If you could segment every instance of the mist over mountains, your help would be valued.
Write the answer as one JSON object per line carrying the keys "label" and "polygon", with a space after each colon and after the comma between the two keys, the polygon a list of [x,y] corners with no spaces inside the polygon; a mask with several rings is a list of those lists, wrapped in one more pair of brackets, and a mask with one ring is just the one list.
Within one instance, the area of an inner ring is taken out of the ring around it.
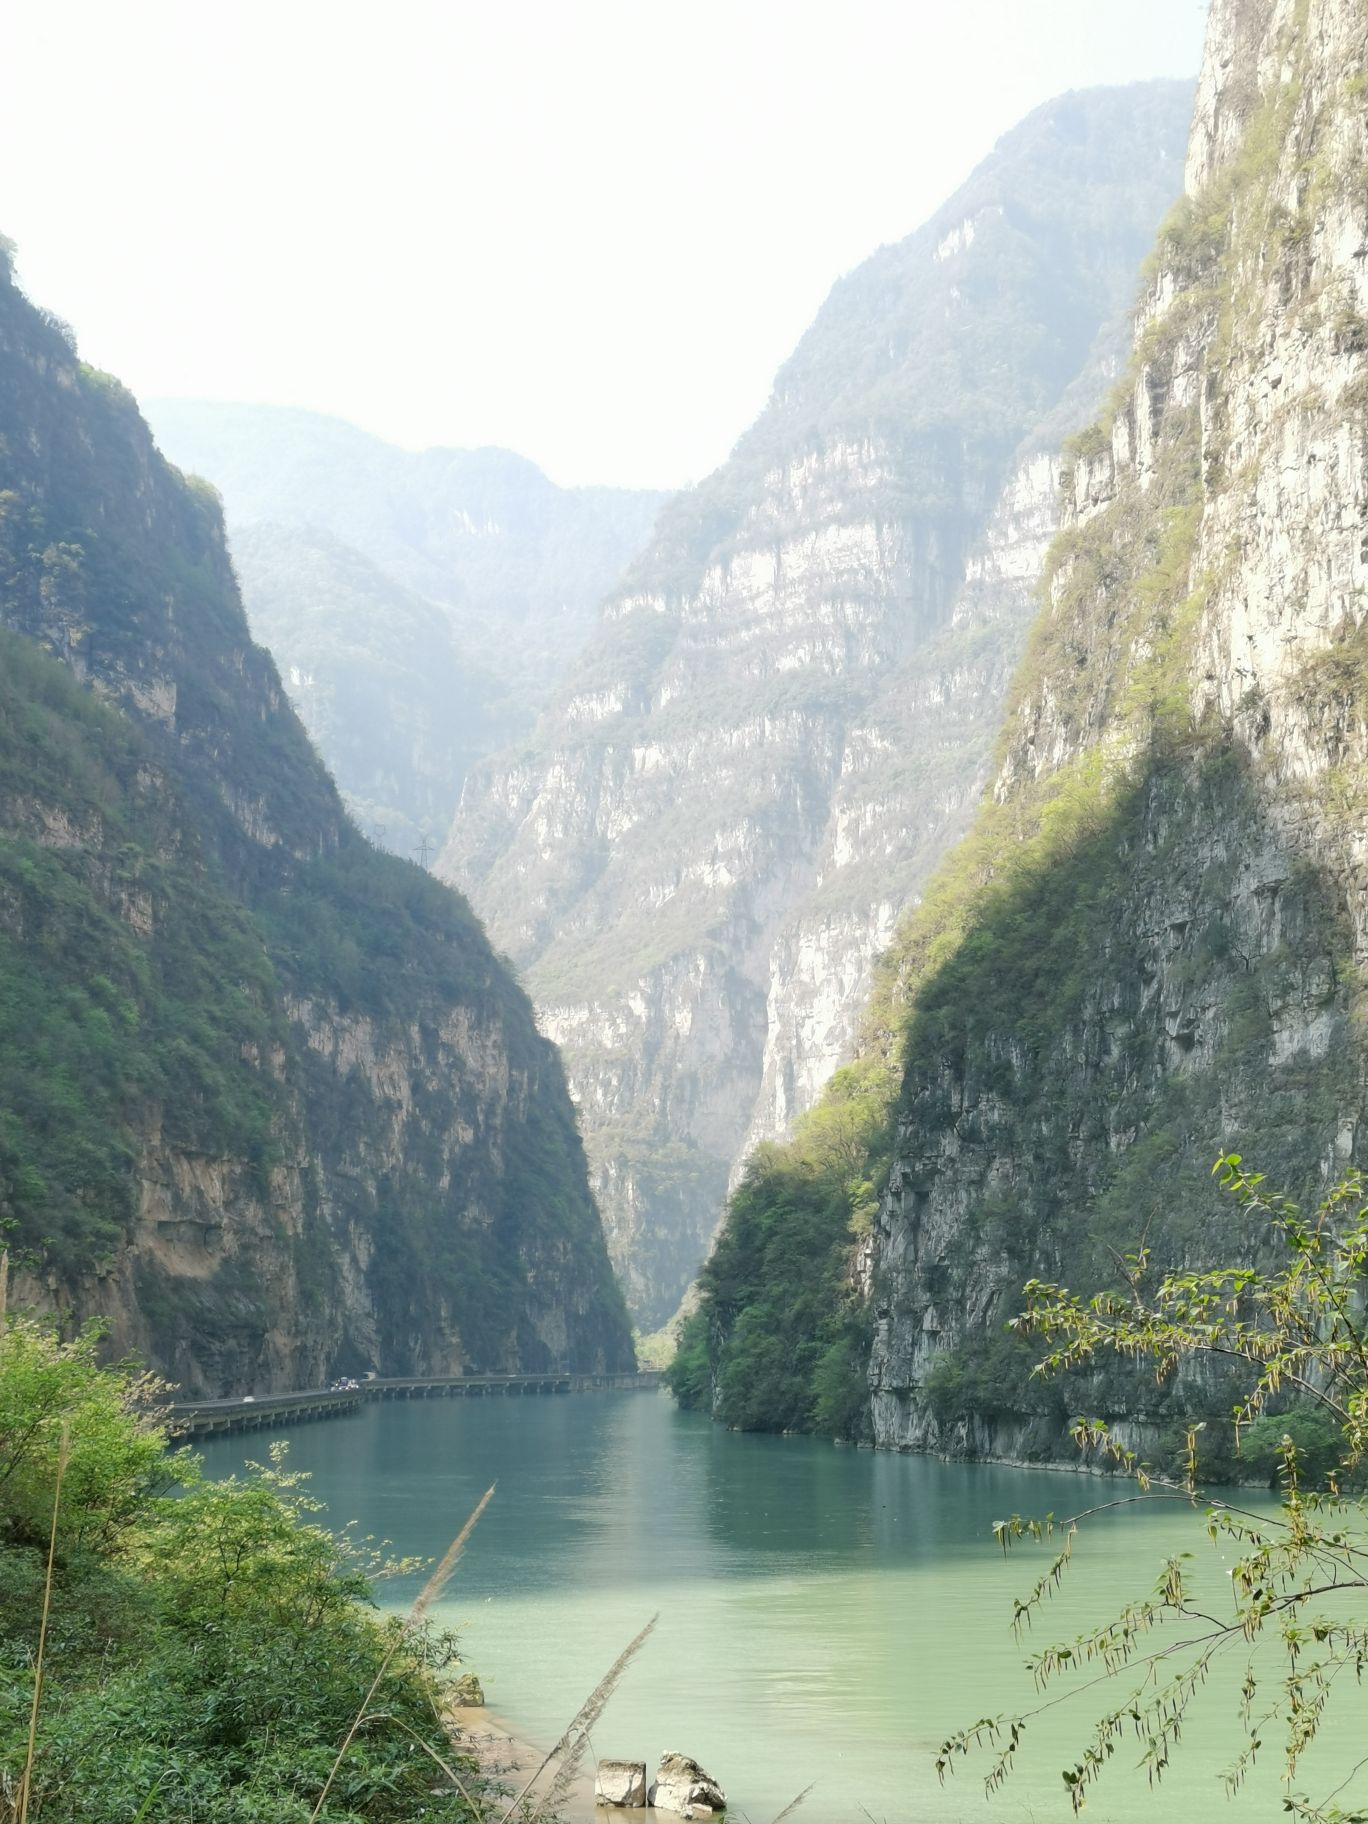
{"label": "mist over mountains", "polygon": [[[169,13],[153,34],[91,16],[52,61],[54,133],[29,203],[89,160],[147,154],[113,214],[126,271],[87,218],[71,269],[137,274],[161,372],[356,405],[387,424],[542,425],[559,473],[621,472],[710,417],[764,297],[766,365],[812,307],[813,258],[846,268],[774,374],[766,405],[712,474],[674,492],[557,486],[530,458],[500,447],[404,450],[332,416],[133,393],[28,292],[0,234],[0,1814],[18,1824],[456,1824],[587,1815],[602,1804],[842,1820],[979,1814],[1011,1774],[1024,1810],[1076,1812],[1101,1777],[1108,1817],[1151,1817],[1184,1735],[1193,1781],[1163,1815],[1204,1818],[1216,1776],[1247,1814],[1358,1824],[1368,1583],[1368,4],[1364,0],[869,15],[534,9],[540,27],[441,2],[366,27],[324,8],[198,21]],[[259,92],[281,99],[206,135],[170,97],[199,154],[171,161],[167,114],[130,59],[163,55],[211,117]],[[1161,71],[1199,16],[1208,22],[1197,81],[1066,87],[1078,69]],[[964,144],[989,145],[983,122],[1057,86],[961,180]],[[850,241],[883,233],[891,174],[913,229],[848,266]],[[300,291],[332,274],[336,312],[301,341]],[[1076,1464],[1116,1483],[1041,1514]],[[986,1647],[994,1608],[1017,1639],[999,1680]],[[663,236],[679,247],[669,297],[645,279]],[[62,34],[20,27],[33,78]],[[897,74],[855,53],[875,16]]]}
{"label": "mist over mountains", "polygon": [[648,490],[556,487],[527,459],[498,449],[404,451],[335,418],[290,409],[163,400],[147,407],[159,445],[177,467],[210,479],[222,495],[234,560],[254,634],[274,653],[290,696],[362,828],[399,854],[435,852],[446,833],[470,764],[523,734],[588,637],[599,600],[645,541],[663,496]]}
{"label": "mist over mountains", "polygon": [[499,451],[405,453],[316,414],[172,401],[152,408],[159,441],[172,457],[220,487],[249,615],[354,813],[380,842],[436,863],[472,900],[530,985],[543,1027],[565,1052],[616,1268],[646,1329],[669,1317],[706,1254],[727,1194],[751,1146],[785,1132],[851,1050],[876,958],[976,802],[1055,516],[1060,444],[1095,408],[1119,366],[1138,263],[1176,189],[1191,90],[1177,82],[1062,96],[1016,127],[929,223],[843,278],[774,384],[770,404],[722,470],[676,498],[553,488],[530,463]]}
{"label": "mist over mountains", "polygon": [[[769,405],[720,470],[681,494],[555,487],[529,460],[501,450],[403,452],[334,418],[280,408],[160,400],[149,413],[159,449],[218,491],[250,626],[280,667],[266,724],[294,709],[342,794],[299,854],[395,852],[418,859],[464,893],[528,985],[541,1032],[562,1054],[608,1250],[636,1322],[647,1331],[671,1317],[708,1254],[729,1196],[747,1197],[746,1164],[856,1088],[863,1109],[871,1032],[902,1031],[909,916],[982,821],[985,788],[1004,793],[1005,723],[1039,654],[1042,577],[1058,593],[1062,548],[1096,512],[1094,454],[1123,433],[1089,428],[1126,367],[1137,273],[1181,185],[1191,86],[1157,82],[1062,95],[1024,119],[927,223],[842,278],[774,382]],[[194,692],[168,673],[157,642],[105,675],[100,620],[80,579],[90,551],[73,531],[70,565],[10,622],[159,730],[193,714]],[[359,945],[316,926],[306,893],[276,886],[296,903],[243,901],[270,929],[264,955],[282,982],[281,1017],[310,1031],[312,996],[287,989],[291,967],[320,944],[333,959],[329,1020],[352,1017],[350,982],[385,928],[372,918]],[[866,1226],[891,1172],[886,1146],[855,1145],[846,1193]],[[218,786],[253,844],[281,846],[268,794]],[[1169,378],[1161,402],[1124,433],[1144,452],[1186,380]],[[422,1064],[432,1095],[466,1041]],[[1142,346],[1160,348],[1160,308],[1147,301]],[[334,1064],[345,1074],[361,1067],[354,1035]],[[1109,559],[1103,610],[1128,571]],[[62,509],[73,527],[99,515],[76,502]],[[23,561],[51,568],[55,540]],[[228,843],[230,898],[243,862]],[[310,757],[292,776],[326,781]],[[411,1144],[391,1138],[388,1172]],[[236,764],[210,743],[220,773]]]}

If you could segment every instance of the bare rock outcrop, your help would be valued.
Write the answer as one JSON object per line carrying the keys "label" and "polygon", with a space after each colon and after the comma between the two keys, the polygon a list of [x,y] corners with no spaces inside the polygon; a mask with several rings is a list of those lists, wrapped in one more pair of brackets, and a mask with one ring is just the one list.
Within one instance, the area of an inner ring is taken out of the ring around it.
{"label": "bare rock outcrop", "polygon": [[675,1752],[667,1752],[661,1756],[656,1776],[650,1789],[649,1802],[654,1809],[676,1813],[686,1818],[707,1818],[726,1811],[726,1797],[718,1782],[691,1757]]}
{"label": "bare rock outcrop", "polygon": [[724,467],[664,510],[651,545],[605,604],[599,638],[528,744],[471,773],[439,871],[469,893],[500,944],[524,971],[545,1031],[563,1047],[615,1265],[643,1328],[667,1319],[708,1251],[737,1159],[757,1140],[781,1134],[849,1049],[876,957],[941,856],[963,830],[986,778],[1008,679],[1031,616],[1036,578],[1056,513],[1054,451],[1106,391],[1140,257],[1178,187],[1191,89],[1164,83],[1065,96],[1027,118],[925,227],[843,279],[778,377],[769,406]]}
{"label": "bare rock outcrop", "polygon": [[595,1784],[595,1801],[597,1805],[616,1808],[644,1808],[647,1803],[646,1763],[626,1760],[601,1760],[597,1766]]}

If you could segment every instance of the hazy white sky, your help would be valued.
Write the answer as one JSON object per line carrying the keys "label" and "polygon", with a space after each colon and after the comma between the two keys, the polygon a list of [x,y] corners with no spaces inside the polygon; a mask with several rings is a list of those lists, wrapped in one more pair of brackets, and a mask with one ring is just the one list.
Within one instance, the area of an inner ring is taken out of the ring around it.
{"label": "hazy white sky", "polygon": [[140,396],[183,395],[298,405],[336,413],[406,445],[503,443],[536,459],[558,480],[677,485],[713,468],[764,401],[773,374],[842,270],[916,226],[1018,117],[1067,87],[1197,71],[1205,0],[166,0],[0,0],[0,158],[7,173],[0,228],[19,243],[19,271],[31,295],[73,322],[86,358],[119,374]]}

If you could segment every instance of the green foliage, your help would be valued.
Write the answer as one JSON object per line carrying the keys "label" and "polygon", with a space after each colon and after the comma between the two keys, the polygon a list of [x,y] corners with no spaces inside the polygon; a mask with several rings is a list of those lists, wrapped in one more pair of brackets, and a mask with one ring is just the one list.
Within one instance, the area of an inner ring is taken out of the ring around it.
{"label": "green foliage", "polygon": [[685,1404],[712,1404],[716,1418],[740,1429],[819,1431],[826,1435],[861,1437],[868,1425],[865,1385],[866,1318],[853,1283],[855,1251],[868,1232],[875,1201],[874,1178],[889,1144],[887,1072],[869,1062],[838,1071],[823,1102],[799,1121],[790,1148],[760,1147],[728,1207],[727,1222],[702,1275],[702,1307],[686,1327],[670,1382]]}
{"label": "green foliage", "polygon": [[98,1363],[99,1328],[91,1325],[68,1343],[32,1321],[10,1318],[0,1334],[0,1532],[9,1546],[35,1548],[48,1543],[58,1456],[65,1452],[64,1508],[58,1537],[65,1552],[112,1549],[123,1537],[153,1492],[166,1484],[165,1436],[156,1425],[139,1417],[160,1392],[156,1383],[129,1370],[108,1370]]}
{"label": "green foliage", "polygon": [[[1281,1733],[1285,1812],[1310,1824],[1363,1824],[1362,1763],[1319,1805],[1295,1788],[1303,1759],[1334,1716],[1341,1672],[1357,1673],[1368,1655],[1362,1596],[1368,1589],[1368,1509],[1339,1491],[1358,1473],[1368,1447],[1368,1340],[1363,1325],[1362,1288],[1368,1268],[1368,1206],[1361,1177],[1349,1172],[1310,1213],[1266,1189],[1263,1177],[1229,1154],[1214,1168],[1222,1187],[1268,1238],[1269,1264],[1182,1272],[1156,1270],[1145,1248],[1128,1256],[1122,1286],[1085,1299],[1058,1285],[1032,1280],[1016,1330],[1047,1347],[1034,1373],[1054,1377],[1108,1356],[1145,1364],[1165,1383],[1212,1361],[1243,1370],[1232,1418],[1249,1469],[1275,1473],[1282,1501],[1268,1518],[1205,1494],[1201,1427],[1189,1429],[1180,1479],[1158,1481],[1097,1421],[1079,1420],[1074,1431],[1081,1448],[1135,1472],[1140,1500],[1182,1500],[1201,1510],[1207,1536],[1235,1561],[1228,1567],[1230,1601],[1214,1605],[1196,1592],[1186,1553],[1164,1564],[1154,1590],[1070,1643],[1046,1647],[1028,1660],[1046,1709],[1110,1683],[1121,1690],[1089,1730],[1077,1762],[1063,1770],[1064,1787],[1078,1812],[1121,1743],[1134,1735],[1152,1782],[1162,1778],[1211,1672],[1230,1661],[1238,1678],[1234,1752],[1224,1775],[1228,1792],[1238,1790],[1271,1733]],[[973,1749],[990,1749],[989,1791],[1004,1783],[1036,1711],[982,1720],[945,1741],[937,1765],[943,1777]],[[994,1528],[1004,1550],[1017,1540],[1062,1537],[1062,1547],[1014,1614],[1017,1633],[1036,1619],[1069,1565],[1080,1520],[1023,1521],[1018,1515]],[[1290,1397],[1298,1405],[1276,1416],[1268,1408]],[[1308,1491],[1318,1478],[1330,1493]]]}
{"label": "green foliage", "polygon": [[682,1324],[675,1353],[664,1372],[665,1382],[683,1410],[711,1412],[712,1403],[712,1381],[709,1351],[707,1318],[701,1310],[695,1310]]}
{"label": "green foliage", "polygon": [[1298,1477],[1303,1487],[1320,1489],[1344,1479],[1345,1440],[1343,1430],[1329,1412],[1319,1409],[1289,1411],[1278,1415],[1264,1413],[1241,1431],[1238,1442],[1239,1457],[1249,1480],[1261,1479],[1270,1487],[1279,1487],[1286,1472],[1289,1443],[1296,1455]]}
{"label": "green foliage", "polygon": [[328,996],[344,1013],[409,1020],[437,1002],[491,999],[514,1007],[522,998],[484,942],[481,927],[468,905],[424,870],[388,856],[346,827],[334,852],[302,864],[280,887],[268,887],[257,902],[257,915],[282,975],[290,984]]}
{"label": "green foliage", "polygon": [[465,901],[418,868],[377,851],[351,826],[265,652],[251,641],[226,552],[219,499],[163,463],[125,388],[88,368],[0,272],[0,419],[15,431],[0,444],[0,1220],[14,1224],[24,1259],[85,1311],[140,1218],[153,1233],[168,1218],[219,1264],[179,1270],[183,1232],[131,1261],[135,1292],[160,1362],[229,1388],[261,1374],[272,1322],[300,1340],[298,1373],[316,1371],[338,1307],[337,1237],[352,1236],[369,1261],[378,1340],[335,1337],[337,1367],[408,1366],[454,1329],[486,1366],[545,1362],[543,1300],[569,1309],[572,1359],[626,1367],[632,1354],[558,1060]]}
{"label": "green foliage", "polygon": [[944,1428],[961,1419],[1021,1413],[1022,1391],[1032,1365],[1030,1353],[1020,1340],[1005,1333],[975,1340],[961,1350],[940,1352],[937,1356],[923,1387],[924,1398]]}
{"label": "green foliage", "polygon": [[272,969],[258,934],[180,831],[177,802],[132,724],[79,687],[64,667],[15,635],[0,632],[0,1211],[13,1221],[19,1246],[65,1272],[88,1267],[119,1248],[135,1211],[134,1163],[153,1107],[166,1140],[193,1150],[231,1152],[261,1172],[273,1156],[279,1088],[255,1063],[283,1039]]}
{"label": "green foliage", "polygon": [[[300,1478],[283,1468],[283,1452],[245,1479],[211,1484],[184,1452],[168,1458],[150,1383],[131,1370],[98,1366],[93,1332],[67,1344],[31,1320],[10,1317],[0,1335],[0,1762],[13,1771],[24,1765],[37,1631],[59,1453],[66,1451],[30,1813],[56,1824],[103,1824],[118,1817],[153,1824],[307,1824],[333,1759],[374,1678],[380,1683],[320,1817],[333,1824],[403,1824],[407,1820],[475,1820],[483,1794],[480,1778],[453,1750],[437,1720],[452,1641],[377,1619],[369,1609],[370,1579],[386,1566],[370,1545],[325,1531]],[[448,1784],[423,1745],[458,1765],[470,1802]]]}

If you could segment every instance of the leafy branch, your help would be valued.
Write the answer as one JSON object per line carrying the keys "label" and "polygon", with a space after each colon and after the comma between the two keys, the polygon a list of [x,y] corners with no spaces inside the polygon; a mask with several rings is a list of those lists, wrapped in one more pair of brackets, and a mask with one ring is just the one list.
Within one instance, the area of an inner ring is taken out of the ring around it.
{"label": "leafy branch", "polygon": [[943,1741],[936,1764],[942,1781],[972,1751],[992,1754],[984,1784],[990,1794],[1006,1783],[1029,1726],[1045,1712],[1124,1679],[1126,1695],[1103,1711],[1062,1779],[1075,1812],[1129,1733],[1141,1744],[1140,1763],[1152,1785],[1162,1780],[1215,1664],[1245,1654],[1236,1712],[1242,1740],[1224,1776],[1228,1792],[1240,1789],[1272,1729],[1281,1730],[1284,1810],[1303,1824],[1368,1824],[1368,1811],[1340,1803],[1368,1767],[1366,1756],[1319,1805],[1293,1789],[1301,1760],[1318,1737],[1346,1672],[1357,1686],[1368,1663],[1368,1625],[1359,1619],[1368,1582],[1368,1532],[1362,1502],[1346,1492],[1368,1449],[1368,1342],[1362,1316],[1368,1267],[1368,1214],[1360,1174],[1348,1172],[1307,1215],[1232,1153],[1216,1161],[1215,1176],[1261,1229],[1257,1265],[1157,1274],[1146,1247],[1120,1261],[1122,1286],[1084,1299],[1059,1285],[1032,1279],[1014,1330],[1045,1345],[1037,1377],[1088,1368],[1107,1355],[1149,1365],[1162,1384],[1202,1356],[1243,1365],[1245,1383],[1232,1411],[1237,1436],[1271,1411],[1317,1407],[1332,1420],[1339,1450],[1325,1492],[1308,1488],[1305,1456],[1289,1428],[1279,1448],[1280,1505],[1274,1515],[1259,1514],[1202,1491],[1199,1424],[1188,1428],[1181,1478],[1154,1478],[1101,1420],[1079,1419],[1072,1430],[1080,1450],[1134,1476],[1138,1493],[1093,1506],[1064,1520],[1011,1518],[995,1523],[994,1537],[1005,1553],[1020,1542],[1060,1542],[1047,1569],[1013,1606],[1012,1628],[1019,1639],[1063,1583],[1081,1524],[1133,1504],[1177,1500],[1201,1512],[1207,1537],[1237,1551],[1220,1613],[1199,1606],[1189,1584],[1190,1552],[1164,1563],[1152,1592],[1070,1642],[1048,1645],[1025,1661],[1043,1701],[1017,1714],[980,1719]]}

